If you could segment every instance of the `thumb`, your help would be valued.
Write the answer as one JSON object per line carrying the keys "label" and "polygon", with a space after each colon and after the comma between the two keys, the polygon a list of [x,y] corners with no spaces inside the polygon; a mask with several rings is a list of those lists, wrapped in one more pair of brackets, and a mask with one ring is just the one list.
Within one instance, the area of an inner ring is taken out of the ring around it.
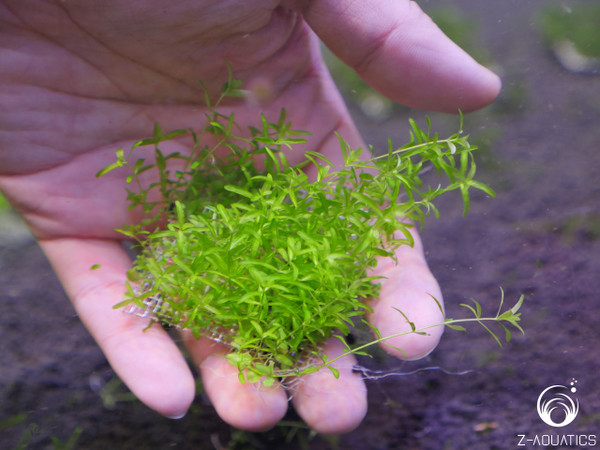
{"label": "thumb", "polygon": [[370,85],[392,100],[410,107],[446,112],[471,111],[486,106],[498,95],[501,83],[496,75],[478,63],[448,38],[442,32],[414,1],[404,0],[313,0],[303,11],[304,18],[314,31],[334,54],[351,67]]}

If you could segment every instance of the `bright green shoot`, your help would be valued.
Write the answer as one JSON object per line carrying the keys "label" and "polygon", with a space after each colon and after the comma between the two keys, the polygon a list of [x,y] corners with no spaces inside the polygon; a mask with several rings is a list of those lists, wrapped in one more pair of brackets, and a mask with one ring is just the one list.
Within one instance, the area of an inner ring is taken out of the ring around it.
{"label": "bright green shoot", "polygon": [[[511,341],[512,333],[507,325],[511,325],[524,334],[523,330],[519,323],[521,315],[519,311],[524,301],[524,295],[510,308],[502,312],[504,301],[504,291],[501,289],[501,298],[499,308],[495,316],[483,317],[481,305],[476,300],[472,299],[473,305],[460,304],[471,311],[474,317],[455,319],[447,318],[442,322],[418,328],[402,311],[398,311],[409,325],[410,330],[383,337],[374,329],[377,338],[365,344],[352,348],[348,346],[345,340],[340,339],[347,348],[346,352],[332,359],[324,359],[321,364],[311,364],[292,373],[279,371],[274,372],[270,377],[277,377],[296,376],[317,371],[327,366],[337,377],[337,370],[330,364],[351,354],[369,356],[364,350],[376,344],[385,344],[388,340],[413,334],[426,336],[429,329],[445,326],[457,331],[466,331],[465,324],[476,323],[480,325],[490,334],[500,347],[503,347],[502,341],[487,324],[497,324],[504,330],[506,343]],[[436,299],[432,297],[442,312],[441,304]]]}
{"label": "bright green shoot", "polygon": [[[283,110],[275,123],[262,116],[260,126],[243,135],[233,116],[218,113],[219,104],[229,96],[240,97],[240,82],[230,77],[216,103],[207,98],[206,121],[201,130],[177,130],[166,133],[156,124],[153,136],[136,143],[128,153],[118,148],[116,161],[98,172],[98,177],[116,169],[127,168],[128,196],[131,208],[141,208],[147,217],[141,223],[123,226],[122,233],[136,242],[139,253],[129,276],[126,299],[114,307],[127,307],[129,311],[232,346],[227,359],[240,370],[240,380],[271,382],[276,378],[319,369],[319,365],[296,369],[300,360],[319,360],[328,365],[319,347],[332,334],[347,335],[355,319],[370,310],[364,300],[377,297],[379,290],[378,278],[368,274],[380,258],[392,258],[400,245],[414,245],[410,230],[414,223],[422,225],[429,214],[439,215],[433,201],[440,195],[455,190],[462,196],[465,215],[469,209],[471,188],[495,195],[489,187],[475,180],[474,148],[461,131],[443,140],[411,121],[411,141],[396,149],[390,141],[388,151],[380,156],[364,156],[362,149],[353,149],[339,136],[343,167],[335,167],[323,154],[303,150],[303,161],[295,165],[290,164],[285,154],[305,142],[305,132],[292,129]],[[189,155],[161,151],[164,141],[188,139],[193,149]],[[427,184],[422,176],[432,167],[440,178],[439,183]],[[310,180],[303,169],[311,164],[316,170],[316,177]],[[445,325],[457,327],[461,321],[448,320]],[[143,184],[150,174],[154,176],[152,184]],[[505,321],[509,316],[499,316],[492,320]],[[374,343],[391,338],[378,336]],[[479,323],[489,320],[476,316]],[[143,159],[132,156],[143,152]]]}

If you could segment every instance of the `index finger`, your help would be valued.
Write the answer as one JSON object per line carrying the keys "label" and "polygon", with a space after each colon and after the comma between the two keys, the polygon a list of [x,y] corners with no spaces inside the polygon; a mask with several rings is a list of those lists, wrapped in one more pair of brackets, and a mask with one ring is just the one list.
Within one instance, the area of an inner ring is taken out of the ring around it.
{"label": "index finger", "polygon": [[449,39],[419,7],[414,1],[378,0],[364,1],[314,0],[303,11],[303,16],[314,31],[337,56],[356,71],[367,83],[392,100],[411,107],[448,112],[466,112],[481,108],[491,102],[497,95],[500,89],[500,80],[496,75],[478,63]]}

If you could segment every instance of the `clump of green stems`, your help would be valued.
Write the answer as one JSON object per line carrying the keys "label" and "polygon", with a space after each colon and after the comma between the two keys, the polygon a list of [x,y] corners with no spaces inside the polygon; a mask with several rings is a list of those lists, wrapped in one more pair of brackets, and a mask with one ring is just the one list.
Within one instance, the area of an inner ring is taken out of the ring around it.
{"label": "clump of green stems", "polygon": [[[299,375],[328,367],[337,375],[319,346],[333,334],[347,335],[354,321],[371,309],[365,301],[378,296],[380,277],[369,274],[379,258],[394,258],[396,248],[414,243],[409,229],[430,214],[438,214],[432,201],[442,194],[456,190],[462,195],[465,215],[469,208],[469,190],[475,188],[493,196],[492,189],[474,179],[475,165],[468,139],[459,132],[444,140],[424,130],[411,120],[411,141],[397,149],[390,143],[386,154],[362,158],[362,149],[353,149],[339,136],[343,166],[335,167],[325,155],[304,150],[302,163],[290,164],[285,154],[304,142],[306,132],[293,130],[283,110],[275,123],[262,116],[260,128],[249,128],[249,136],[244,136],[232,115],[224,115],[216,110],[225,98],[243,96],[239,81],[230,77],[215,104],[206,95],[206,122],[199,133],[185,129],[164,133],[159,125],[155,125],[153,137],[137,142],[127,154],[118,148],[116,161],[99,172],[98,177],[123,166],[131,171],[126,180],[137,187],[127,191],[131,209],[141,207],[147,219],[118,231],[135,241],[139,252],[131,271],[125,300],[117,305],[151,313],[153,320],[227,343],[233,351],[226,358],[239,369],[240,381],[273,383],[275,378]],[[161,152],[162,143],[189,136],[194,144],[189,155]],[[443,185],[426,186],[421,176],[430,167],[448,181]],[[141,175],[154,170],[158,180],[145,187]],[[133,160],[133,156],[146,147],[155,148],[147,157]],[[498,315],[492,320],[518,320],[518,315]],[[317,170],[313,179],[304,172],[310,164]],[[374,329],[377,339],[368,345],[387,340]],[[482,320],[478,306],[474,311],[480,324]],[[410,333],[426,333],[412,326]],[[446,321],[444,325],[455,326],[456,321]],[[225,156],[215,155],[225,149]],[[362,347],[348,352],[361,352]]]}

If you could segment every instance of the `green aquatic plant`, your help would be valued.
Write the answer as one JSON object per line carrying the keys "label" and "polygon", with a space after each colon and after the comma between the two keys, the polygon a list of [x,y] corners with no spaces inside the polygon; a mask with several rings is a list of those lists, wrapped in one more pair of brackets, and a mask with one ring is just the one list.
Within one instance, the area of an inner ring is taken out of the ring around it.
{"label": "green aquatic plant", "polygon": [[600,58],[600,29],[598,25],[600,18],[600,4],[592,2],[569,5],[552,4],[544,6],[540,11],[537,17],[537,24],[540,31],[548,43],[553,46],[565,41],[571,42],[579,53],[588,57]]}
{"label": "green aquatic plant", "polygon": [[550,4],[542,7],[536,18],[538,29],[548,44],[559,63],[570,72],[594,75],[600,74],[600,29],[598,25],[600,18],[600,6],[596,1],[569,5]]}
{"label": "green aquatic plant", "polygon": [[[128,311],[229,345],[233,350],[226,358],[239,369],[241,381],[272,383],[275,377],[293,376],[327,367],[337,374],[319,347],[330,335],[348,334],[354,321],[371,309],[364,300],[378,297],[380,278],[369,273],[379,258],[393,258],[397,247],[414,244],[410,229],[431,214],[438,215],[434,200],[446,192],[459,191],[467,214],[471,188],[493,195],[492,189],[475,180],[474,148],[460,131],[444,140],[410,120],[411,141],[398,149],[390,142],[387,152],[378,156],[364,155],[362,149],[353,149],[339,136],[343,165],[336,167],[323,155],[309,150],[302,153],[303,161],[291,165],[286,156],[305,140],[306,132],[292,129],[284,110],[274,123],[261,115],[261,127],[249,129],[249,136],[242,135],[233,115],[222,115],[217,109],[225,97],[241,95],[239,82],[231,78],[223,87],[221,97],[214,103],[207,97],[206,122],[201,130],[177,130],[166,133],[156,124],[153,137],[137,142],[128,153],[118,148],[116,161],[98,172],[98,177],[118,168],[128,168],[127,182],[134,187],[127,192],[131,208],[141,208],[147,218],[136,224],[124,226],[119,232],[135,241],[139,253],[129,274],[126,297],[116,308],[126,307]],[[193,145],[190,155],[162,152],[164,142],[189,137]],[[430,184],[424,182],[424,173],[432,168],[445,182]],[[146,186],[142,175],[154,171],[156,181]],[[518,315],[498,315],[494,321],[518,320]],[[369,345],[388,340],[373,328],[378,338]],[[473,309],[479,322],[483,324],[479,307]],[[407,333],[427,333],[413,326]],[[305,171],[310,165],[315,170],[312,178]],[[457,327],[458,320],[440,324]],[[347,351],[358,353],[363,347]]]}

